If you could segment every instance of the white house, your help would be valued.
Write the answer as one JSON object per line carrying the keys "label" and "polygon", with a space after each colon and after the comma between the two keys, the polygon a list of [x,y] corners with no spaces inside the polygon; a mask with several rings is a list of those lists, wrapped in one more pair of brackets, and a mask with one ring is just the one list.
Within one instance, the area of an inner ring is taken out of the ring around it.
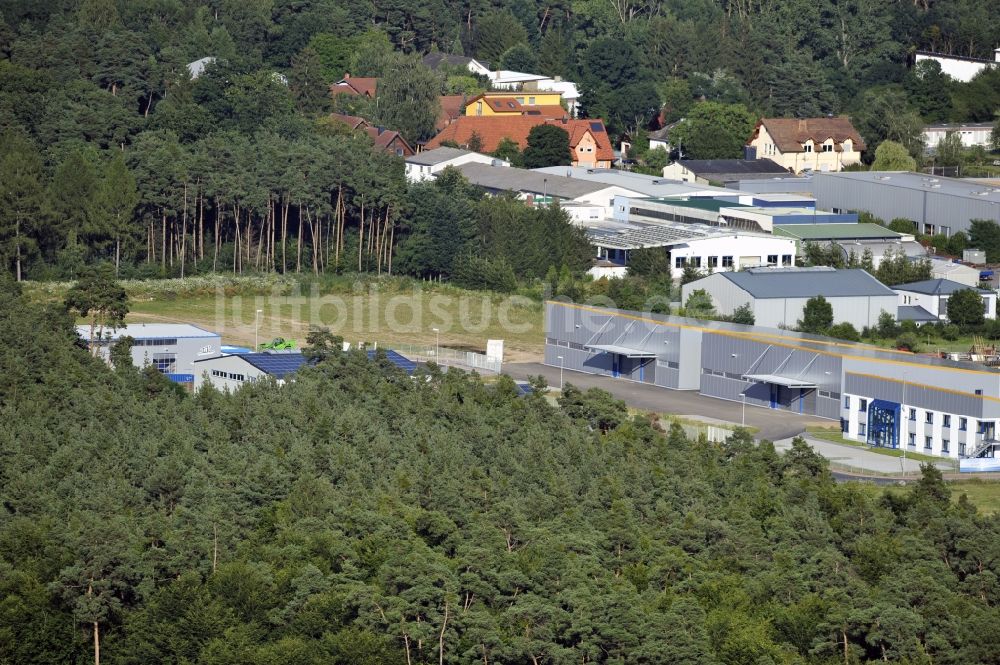
{"label": "white house", "polygon": [[1000,47],[994,50],[994,60],[939,54],[925,51],[917,51],[915,55],[915,64],[925,60],[936,60],[940,65],[943,73],[960,82],[968,82],[986,67],[994,66],[1000,62]]}
{"label": "white house", "polygon": [[810,298],[821,295],[832,305],[834,323],[848,322],[860,331],[863,327],[876,325],[882,312],[887,312],[896,318],[898,303],[898,295],[862,269],[835,269],[827,267],[796,268],[792,267],[751,268],[737,272],[718,272],[682,286],[682,298],[685,302],[694,290],[703,289],[711,296],[715,309],[719,314],[730,315],[740,306],[749,305],[755,316],[755,325],[779,328],[795,328],[803,316],[804,307]]}
{"label": "white house", "polygon": [[464,67],[469,70],[472,74],[479,76],[489,77],[492,72],[488,64],[469,57],[449,54],[438,52],[433,52],[424,56],[422,60],[424,64],[435,71],[443,64],[458,68]]}
{"label": "white house", "polygon": [[828,172],[838,172],[847,166],[860,163],[865,146],[863,139],[847,117],[822,117],[818,118],[763,118],[758,122],[751,139],[746,143],[751,158],[771,160],[785,169],[797,174],[805,171]]}
{"label": "white house", "polygon": [[498,90],[514,90],[526,92],[537,91],[558,92],[571,116],[576,117],[579,104],[580,93],[575,83],[563,80],[559,77],[552,77],[508,70],[495,70],[487,74],[493,89]]}
{"label": "white house", "polygon": [[[932,315],[941,320],[948,320],[947,307],[949,297],[959,291],[972,288],[967,285],[945,279],[933,279],[894,286],[893,289],[898,295],[900,306],[914,306],[922,308]],[[985,317],[989,319],[996,318],[997,292],[974,288],[982,299]]]}

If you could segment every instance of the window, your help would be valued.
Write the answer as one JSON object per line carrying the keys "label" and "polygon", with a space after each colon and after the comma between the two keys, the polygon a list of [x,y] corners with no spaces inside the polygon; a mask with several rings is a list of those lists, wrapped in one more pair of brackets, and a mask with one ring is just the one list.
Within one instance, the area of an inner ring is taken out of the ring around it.
{"label": "window", "polygon": [[768,255],[767,258],[767,264],[770,265],[777,265],[778,261],[778,255]]}
{"label": "window", "polygon": [[722,267],[731,267],[734,265],[733,256],[722,256]]}
{"label": "window", "polygon": [[810,144],[804,144],[803,147],[803,152],[808,153],[812,153],[813,151],[813,146]]}
{"label": "window", "polygon": [[945,414],[944,413],[943,418],[942,426],[946,428],[950,428],[951,426],[951,417],[949,414]]}
{"label": "window", "polygon": [[932,437],[930,436],[925,436],[924,449],[927,450],[931,450],[932,448]]}
{"label": "window", "polygon": [[908,436],[908,446],[912,448],[915,447],[915,434],[913,433],[909,433]]}
{"label": "window", "polygon": [[975,389],[975,394],[980,396],[983,395],[983,390],[981,389]]}
{"label": "window", "polygon": [[909,420],[915,422],[916,420],[916,409],[914,408],[910,408],[909,411]]}
{"label": "window", "polygon": [[783,255],[782,258],[782,262],[781,262],[783,266],[791,266],[793,262],[793,258],[792,255]]}
{"label": "window", "polygon": [[686,257],[675,257],[675,268],[681,269],[686,266]]}
{"label": "window", "polygon": [[844,404],[843,408],[846,409],[850,409],[850,403],[851,399],[850,397],[845,395],[844,398]]}
{"label": "window", "polygon": [[924,223],[924,235],[935,235],[936,233],[935,224]]}
{"label": "window", "polygon": [[866,436],[866,425],[864,424],[859,424],[858,430],[858,434],[861,438]]}
{"label": "window", "polygon": [[479,101],[476,106],[476,115],[478,116],[482,116],[483,114],[483,102]]}
{"label": "window", "polygon": [[176,354],[158,353],[153,355],[152,362],[158,371],[165,374],[173,373],[175,370]]}
{"label": "window", "polygon": [[528,100],[528,104],[531,105],[535,105],[536,101],[535,102],[536,98],[534,97],[529,97]]}
{"label": "window", "polygon": [[708,256],[707,259],[707,266],[710,268],[717,268],[719,263],[719,257],[715,256]]}
{"label": "window", "polygon": [[959,430],[962,431],[966,431],[967,429],[967,418],[963,417],[959,417]]}
{"label": "window", "polygon": [[516,97],[516,101],[520,104],[524,104],[525,99],[522,95],[522,97]]}
{"label": "window", "polygon": [[942,453],[947,453],[949,452],[950,442],[948,439],[942,439],[941,450]]}
{"label": "window", "polygon": [[868,400],[866,399],[861,399],[859,404],[859,412],[867,412]]}
{"label": "window", "polygon": [[835,147],[831,144],[823,144],[822,149],[823,153],[829,152],[833,152]]}
{"label": "window", "polygon": [[691,261],[690,263],[693,267],[698,268],[702,267],[701,266],[702,260],[701,262],[701,257],[691,257]]}
{"label": "window", "polygon": [[928,410],[925,414],[925,423],[929,424],[933,424],[934,422],[934,413]]}
{"label": "window", "polygon": [[964,442],[960,442],[959,445],[959,456],[963,458],[966,454],[966,445]]}

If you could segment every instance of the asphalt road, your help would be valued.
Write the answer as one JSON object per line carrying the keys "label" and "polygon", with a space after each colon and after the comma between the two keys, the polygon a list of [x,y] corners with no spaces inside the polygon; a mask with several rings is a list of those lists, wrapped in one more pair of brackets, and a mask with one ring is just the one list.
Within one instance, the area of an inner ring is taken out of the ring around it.
{"label": "asphalt road", "polygon": [[[564,381],[583,389],[595,387],[607,390],[633,408],[682,416],[687,415],[705,417],[737,424],[742,422],[743,405],[739,402],[733,402],[703,396],[693,391],[680,391],[597,375],[565,370]],[[747,406],[745,425],[759,428],[756,437],[773,441],[791,438],[803,432],[807,424],[820,422],[830,424],[813,416],[803,416],[783,411]],[[560,369],[537,363],[504,363],[503,372],[518,380],[541,374],[551,387],[560,387]]]}

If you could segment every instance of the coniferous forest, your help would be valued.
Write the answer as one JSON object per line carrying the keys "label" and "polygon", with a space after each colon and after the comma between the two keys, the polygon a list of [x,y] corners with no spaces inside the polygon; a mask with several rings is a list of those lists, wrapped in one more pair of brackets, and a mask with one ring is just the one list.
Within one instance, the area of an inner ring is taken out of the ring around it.
{"label": "coniferous forest", "polygon": [[996,628],[1000,619],[1000,521],[982,516],[963,498],[954,503],[938,472],[930,468],[907,494],[835,483],[822,459],[800,440],[784,455],[742,431],[724,444],[710,444],[646,417],[629,417],[623,404],[600,390],[581,392],[568,384],[554,407],[538,392],[521,397],[509,378],[488,385],[473,375],[429,367],[411,379],[386,360],[340,350],[339,340],[315,332],[306,351],[315,362],[284,387],[257,381],[230,395],[209,389],[189,396],[154,370],[133,368],[126,351],[113,369],[88,353],[63,307],[28,304],[9,280],[0,293],[0,327],[8,340],[0,354],[0,663],[150,663],[259,664],[458,663],[907,663],[959,665],[1000,662]]}
{"label": "coniferous forest", "polygon": [[[400,158],[372,150],[371,140],[328,118],[334,109],[364,116],[372,123],[399,131],[413,145],[434,135],[440,94],[474,94],[486,87],[465,68],[429,70],[419,58],[432,50],[477,57],[490,65],[563,77],[580,85],[582,114],[604,119],[614,140],[628,138],[640,150],[646,129],[687,117],[679,131],[690,157],[736,156],[760,114],[797,117],[848,113],[866,140],[869,163],[881,141],[891,138],[919,157],[922,122],[991,121],[1000,105],[1000,70],[988,71],[967,84],[950,80],[934,63],[911,67],[916,49],[989,59],[1000,42],[1000,15],[993,0],[666,0],[520,0],[513,2],[418,0],[367,3],[333,0],[8,0],[0,6],[0,194],[0,262],[14,279],[74,279],[88,263],[114,262],[121,277],[179,276],[221,271],[335,272],[364,271],[450,278],[473,267],[470,284],[544,275],[548,267],[578,269],[581,240],[563,223],[561,242],[508,237],[538,253],[575,244],[575,250],[542,256],[543,265],[526,270],[489,243],[498,217],[509,227],[534,226],[521,210],[424,186],[406,188]],[[347,73],[380,79],[375,99],[330,99],[329,86]],[[428,198],[440,203],[430,214],[447,222],[443,229],[426,225]],[[188,63],[213,58],[194,79]],[[461,258],[458,268],[434,253]]]}

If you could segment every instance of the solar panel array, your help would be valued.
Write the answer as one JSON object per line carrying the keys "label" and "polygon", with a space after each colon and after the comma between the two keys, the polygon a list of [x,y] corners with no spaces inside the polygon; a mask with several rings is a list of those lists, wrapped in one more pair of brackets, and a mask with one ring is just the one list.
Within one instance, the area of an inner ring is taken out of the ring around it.
{"label": "solar panel array", "polygon": [[272,376],[280,379],[296,371],[306,362],[301,353],[281,353],[277,354],[267,353],[250,353],[239,356],[252,365]]}
{"label": "solar panel array", "polygon": [[663,246],[698,238],[704,238],[712,235],[702,231],[687,227],[657,226],[650,226],[639,229],[631,230],[620,234],[596,236],[591,240],[604,247],[623,249]]}
{"label": "solar panel array", "polygon": [[[387,349],[386,354],[387,359],[405,372],[412,375],[418,364],[412,361],[395,351]],[[369,359],[374,359],[377,352],[376,350],[369,350],[367,353]]]}

